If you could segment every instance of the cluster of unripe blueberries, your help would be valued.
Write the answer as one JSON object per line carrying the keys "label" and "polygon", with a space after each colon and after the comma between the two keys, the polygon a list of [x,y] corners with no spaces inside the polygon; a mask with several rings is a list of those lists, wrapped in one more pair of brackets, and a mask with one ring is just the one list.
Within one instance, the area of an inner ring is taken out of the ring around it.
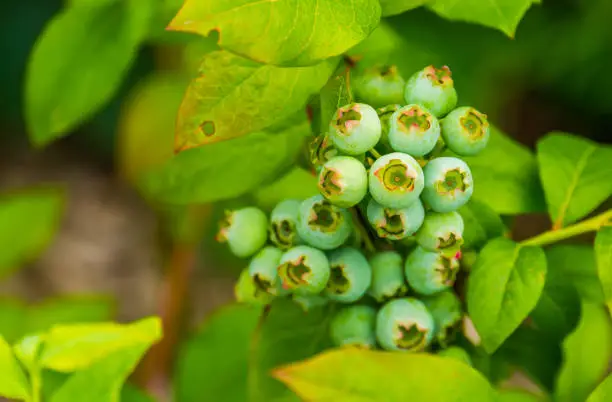
{"label": "cluster of unripe blueberries", "polygon": [[275,297],[290,297],[305,308],[331,302],[341,305],[330,323],[330,335],[335,344],[406,351],[420,351],[433,347],[438,349],[448,347],[463,318],[461,303],[453,289],[460,263],[464,224],[457,210],[471,198],[474,186],[469,166],[456,156],[473,156],[485,147],[489,138],[489,126],[486,116],[471,107],[457,107],[457,95],[449,68],[428,66],[405,81],[393,67],[377,67],[363,72],[355,84],[355,92],[360,103],[352,103],[338,108],[329,125],[329,130],[316,138],[311,147],[311,161],[317,174],[320,194],[305,200],[285,200],[276,205],[269,218],[258,208],[250,207],[228,212],[218,235],[238,257],[253,257],[237,283],[236,291],[238,299],[268,303]]}

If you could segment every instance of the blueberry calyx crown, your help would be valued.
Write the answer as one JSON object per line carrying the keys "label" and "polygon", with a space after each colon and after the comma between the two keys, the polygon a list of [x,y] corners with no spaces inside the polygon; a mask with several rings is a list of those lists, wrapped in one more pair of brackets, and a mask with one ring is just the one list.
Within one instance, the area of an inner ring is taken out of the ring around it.
{"label": "blueberry calyx crown", "polygon": [[324,196],[328,197],[333,195],[337,195],[342,193],[342,188],[338,182],[340,178],[340,174],[336,170],[326,167],[321,175],[320,183],[319,187],[323,193]]}
{"label": "blueberry calyx crown", "polygon": [[397,325],[397,333],[395,343],[398,348],[406,350],[418,350],[424,348],[427,342],[426,336],[429,331],[426,329],[419,328],[418,324],[414,323],[403,324],[402,322]]}
{"label": "blueberry calyx crown", "polygon": [[293,261],[288,261],[278,267],[278,274],[281,279],[284,288],[291,288],[306,284],[311,272],[311,268],[305,264],[305,257],[302,256]]}
{"label": "blueberry calyx crown", "polygon": [[358,110],[358,105],[352,104],[346,107],[338,109],[338,114],[336,120],[334,121],[334,125],[342,135],[350,135],[350,132],[354,127],[359,125],[362,115]]}
{"label": "blueberry calyx crown", "polygon": [[344,267],[341,263],[337,265],[331,265],[331,271],[329,280],[327,284],[327,289],[330,293],[335,294],[343,294],[347,292],[350,287],[350,283],[349,279],[345,276]]}
{"label": "blueberry calyx crown", "polygon": [[420,107],[416,106],[412,106],[407,110],[402,111],[397,119],[399,123],[399,127],[402,131],[407,132],[415,131],[420,132],[425,132],[430,129],[431,125],[431,117],[424,111]]}
{"label": "blueberry calyx crown", "polygon": [[228,231],[232,224],[233,218],[233,213],[230,211],[225,211],[225,215],[223,219],[220,220],[219,225],[219,230],[214,239],[218,242],[223,243],[228,241]]}
{"label": "blueberry calyx crown", "polygon": [[272,242],[281,248],[289,248],[294,242],[296,235],[296,231],[295,224],[287,219],[284,219],[277,222],[272,222],[269,229]]}
{"label": "blueberry calyx crown", "polygon": [[412,192],[414,189],[414,183],[415,179],[409,173],[408,167],[399,159],[392,159],[385,165],[373,173],[380,179],[387,190],[392,191]]}
{"label": "blueberry calyx crown", "polygon": [[344,218],[340,211],[327,200],[323,200],[314,204],[312,207],[311,213],[308,220],[308,226],[325,233],[334,232],[343,222]]}
{"label": "blueberry calyx crown", "polygon": [[396,212],[389,208],[384,208],[383,212],[384,214],[384,221],[376,227],[377,233],[380,237],[395,236],[403,234],[405,226],[404,220],[401,214]]}
{"label": "blueberry calyx crown", "polygon": [[263,292],[269,292],[269,291],[272,287],[272,283],[268,280],[264,278],[259,274],[255,274],[253,277],[253,281],[255,285],[257,290],[259,290]]}
{"label": "blueberry calyx crown", "polygon": [[459,235],[453,232],[449,232],[446,237],[438,237],[438,249],[442,250],[446,249],[450,249],[455,247],[459,247],[463,242],[463,238]]}
{"label": "blueberry calyx crown", "polygon": [[448,286],[452,286],[454,283],[456,278],[458,265],[450,258],[446,257],[442,255],[440,257],[440,266],[435,270],[440,274],[442,283]]}
{"label": "blueberry calyx crown", "polygon": [[338,154],[338,150],[334,147],[328,136],[324,135],[320,135],[315,138],[309,145],[309,150],[310,162],[315,166],[323,164]]}
{"label": "blueberry calyx crown", "polygon": [[424,69],[425,76],[435,85],[445,86],[449,86],[453,85],[452,73],[448,66],[444,66],[440,68],[437,68],[432,65]]}
{"label": "blueberry calyx crown", "polygon": [[483,114],[472,108],[471,107],[466,114],[460,118],[460,123],[463,128],[468,134],[471,139],[478,139],[484,136],[489,125],[487,118],[487,116]]}
{"label": "blueberry calyx crown", "polygon": [[446,171],[443,179],[436,182],[435,185],[436,192],[440,194],[451,194],[457,191],[464,192],[467,190],[468,186],[466,178],[467,175],[458,168],[450,169],[451,170]]}

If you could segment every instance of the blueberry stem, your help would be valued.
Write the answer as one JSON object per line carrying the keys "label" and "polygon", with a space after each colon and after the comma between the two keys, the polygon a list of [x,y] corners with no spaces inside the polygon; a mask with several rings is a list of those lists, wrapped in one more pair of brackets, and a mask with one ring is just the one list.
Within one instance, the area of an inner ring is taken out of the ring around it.
{"label": "blueberry stem", "polygon": [[379,159],[381,156],[381,154],[373,148],[368,151],[368,152],[377,159]]}
{"label": "blueberry stem", "polygon": [[612,225],[612,209],[611,209],[594,217],[564,228],[555,230],[551,230],[523,241],[520,244],[524,246],[543,246],[551,244],[582,234],[598,230],[605,226]]}
{"label": "blueberry stem", "polygon": [[364,243],[364,247],[366,251],[372,253],[376,251],[376,248],[371,238],[370,239],[370,234],[366,226],[366,221],[359,207],[355,207],[350,209],[353,214],[355,227],[359,231]]}

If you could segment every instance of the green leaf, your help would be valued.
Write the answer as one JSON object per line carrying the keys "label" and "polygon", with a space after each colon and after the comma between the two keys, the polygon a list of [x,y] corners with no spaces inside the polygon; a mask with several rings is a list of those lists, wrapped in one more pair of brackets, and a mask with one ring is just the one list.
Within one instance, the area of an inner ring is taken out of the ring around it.
{"label": "green leaf", "polygon": [[279,133],[259,132],[235,139],[197,148],[189,149],[180,153],[163,165],[146,173],[143,177],[141,183],[143,191],[161,202],[176,204],[202,203],[233,198],[253,190],[291,165],[301,148],[304,138],[311,133],[308,122],[304,119],[299,123]]}
{"label": "green leaf", "polygon": [[175,381],[175,399],[182,402],[198,402],[202,400],[202,395],[206,395],[210,400],[222,400],[228,402],[241,402],[249,400],[247,387],[250,341],[252,334],[256,327],[262,309],[251,305],[235,304],[226,307],[220,310],[208,319],[205,324],[192,339],[183,346],[177,365]]}
{"label": "green leaf", "polygon": [[379,22],[381,12],[378,0],[354,0],[349,3],[331,0],[228,0],[220,2],[215,0],[187,0],[173,21],[169,24],[169,29],[191,32],[206,36],[212,30],[218,31],[220,36],[219,45],[223,48],[261,62],[280,65],[308,65],[327,58],[341,54],[367,37]]}
{"label": "green leaf", "polygon": [[272,184],[259,188],[254,194],[257,204],[261,207],[267,209],[272,209],[278,203],[285,199],[306,199],[319,193],[316,176],[302,168],[295,167]]}
{"label": "green leaf", "polygon": [[524,247],[506,238],[498,238],[489,242],[482,250],[468,280],[467,305],[469,314],[482,340],[483,347],[490,353],[496,350],[504,341],[521,323],[535,307],[544,287],[546,272],[546,259],[543,250],[537,247]]}
{"label": "green leaf", "polygon": [[349,85],[351,70],[347,67],[345,63],[341,63],[334,74],[322,88],[319,96],[320,110],[320,123],[319,134],[325,134],[329,129],[329,125],[332,118],[338,108],[352,102],[353,99]]}
{"label": "green leaf", "polygon": [[517,27],[520,21],[533,2],[532,0],[436,0],[427,6],[441,16],[448,19],[475,23],[500,30],[510,37],[514,37]]}
{"label": "green leaf", "polygon": [[612,325],[606,312],[598,305],[583,302],[581,320],[575,331],[567,337],[563,343],[564,361],[557,382],[555,397],[555,402],[578,402],[585,401],[590,393],[594,390],[607,373],[609,363],[612,356]]}
{"label": "green leaf", "polygon": [[63,325],[52,328],[45,336],[45,344],[40,357],[40,366],[62,372],[70,372],[82,369],[89,366],[115,352],[144,345],[148,347],[161,337],[161,326],[159,318],[147,318],[131,324],[125,325],[112,323]]}
{"label": "green leaf", "polygon": [[542,191],[539,181],[536,158],[528,149],[512,140],[496,129],[492,127],[490,140],[488,146],[480,155],[464,158],[472,172],[476,186],[473,198],[484,202],[499,214],[510,215],[545,211],[545,205]]}
{"label": "green leaf", "polygon": [[595,390],[588,398],[586,402],[606,402],[612,400],[612,375],[609,375]]}
{"label": "green leaf", "polygon": [[606,303],[610,306],[612,306],[612,283],[612,227],[604,227],[597,233],[594,244],[598,273]]}
{"label": "green leaf", "polygon": [[589,140],[563,133],[551,133],[538,142],[538,160],[540,167],[540,175],[544,189],[549,213],[557,228],[574,222],[590,213],[600,204],[612,195],[612,165],[610,161],[612,157],[612,147],[601,146]]}
{"label": "green leaf", "polygon": [[177,121],[175,146],[176,150],[183,150],[234,138],[265,129],[284,120],[304,108],[309,97],[320,90],[333,71],[336,61],[330,60],[306,67],[283,68],[258,63],[224,51],[217,51],[206,55],[199,70],[199,76],[192,81],[187,90],[180,107]]}
{"label": "green leaf", "polygon": [[36,371],[38,356],[44,342],[44,335],[28,335],[23,338],[13,346],[14,354],[27,370],[31,372]]}
{"label": "green leaf", "polygon": [[499,397],[497,402],[544,402],[543,399],[533,394],[520,390],[504,390],[499,392]]}
{"label": "green leaf", "polygon": [[57,188],[44,188],[40,187],[21,190],[13,193],[4,194],[0,196],[0,244],[11,245],[0,249],[0,277],[23,264],[32,261],[47,246],[56,230],[64,207],[64,201],[63,192]]}
{"label": "green leaf", "polygon": [[49,23],[35,45],[30,57],[26,75],[25,101],[25,112],[31,140],[36,146],[43,146],[73,129],[79,124],[92,116],[114,95],[133,60],[141,40],[146,33],[151,3],[135,0],[125,1],[101,2],[97,5],[80,4],[64,9]]}
{"label": "green leaf", "polygon": [[121,396],[119,400],[122,402],[156,402],[155,398],[149,395],[135,386],[128,383],[126,383],[123,387],[121,392]]}
{"label": "green leaf", "polygon": [[547,248],[546,252],[549,269],[558,271],[559,275],[566,277],[568,282],[573,284],[582,299],[596,303],[604,303],[604,298],[602,288],[598,275],[593,247],[578,245],[555,245]]}
{"label": "green leaf", "polygon": [[507,229],[498,214],[494,211],[486,204],[480,201],[474,199],[458,210],[462,217],[464,222],[465,230],[463,235],[464,239],[464,246],[466,249],[473,248],[481,248],[490,239],[502,236]]}
{"label": "green leaf", "polygon": [[361,402],[372,401],[403,402],[409,398],[431,402],[490,401],[495,399],[495,392],[485,378],[472,368],[461,362],[429,354],[421,354],[382,352],[352,348],[343,348],[326,352],[308,360],[282,367],[274,371],[275,377],[284,382],[304,400],[329,401],[337,400]]}
{"label": "green leaf", "polygon": [[405,45],[404,40],[387,22],[381,21],[377,28],[363,41],[347,51],[347,55],[352,59],[358,62],[357,67],[360,68],[364,66],[367,67],[378,63],[383,64],[387,63],[392,56],[397,54],[400,50]]}
{"label": "green leaf", "polygon": [[1,335],[0,338],[0,396],[15,399],[29,399],[30,394],[28,381],[12,351],[10,346]]}
{"label": "green leaf", "polygon": [[388,16],[400,14],[404,12],[427,4],[431,0],[380,0],[382,11],[382,16]]}

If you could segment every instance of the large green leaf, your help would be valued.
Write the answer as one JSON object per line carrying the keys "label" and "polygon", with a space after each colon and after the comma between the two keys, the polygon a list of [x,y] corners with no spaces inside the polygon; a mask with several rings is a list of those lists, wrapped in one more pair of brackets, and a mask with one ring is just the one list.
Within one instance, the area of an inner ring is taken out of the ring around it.
{"label": "large green leaf", "polygon": [[380,0],[382,11],[382,16],[389,16],[399,14],[426,4],[430,2],[430,0]]}
{"label": "large green leaf", "polygon": [[538,160],[540,167],[540,174],[548,206],[549,213],[556,226],[560,227],[574,222],[593,211],[596,207],[612,195],[612,163],[612,147],[601,146],[589,140],[563,133],[551,133],[538,142]]}
{"label": "large green leaf", "polygon": [[161,327],[159,318],[147,318],[131,324],[125,325],[113,323],[87,324],[61,325],[52,328],[45,336],[45,343],[40,356],[40,366],[62,372],[71,372],[88,367],[116,351],[136,348],[145,345],[147,348],[161,337]]}
{"label": "large green leaf", "polygon": [[175,149],[182,150],[242,136],[281,122],[304,107],[310,95],[319,91],[326,82],[335,67],[336,61],[328,60],[312,66],[285,68],[262,64],[234,55],[226,51],[218,51],[209,54],[204,58],[197,78],[192,81],[188,88],[179,110],[176,128]]}
{"label": "large green leaf", "polygon": [[431,9],[441,16],[449,19],[476,23],[500,30],[510,37],[514,36],[517,27],[521,19],[535,0],[435,0],[427,5]]}
{"label": "large green leaf", "polygon": [[306,199],[319,193],[316,176],[312,173],[300,167],[295,167],[275,182],[263,187],[259,188],[254,194],[257,204],[261,207],[267,209],[272,209],[278,203],[286,199]]}
{"label": "large green leaf", "polygon": [[612,375],[609,375],[595,390],[589,397],[586,402],[607,402],[612,400]]}
{"label": "large green leaf", "polygon": [[499,215],[483,202],[474,199],[458,210],[462,217],[464,222],[465,228],[463,236],[465,248],[479,248],[485,245],[488,240],[497,237],[502,236],[507,229],[501,219]]}
{"label": "large green leaf", "polygon": [[241,195],[259,187],[263,183],[272,178],[293,163],[294,158],[300,150],[305,137],[310,134],[310,128],[305,116],[301,122],[279,133],[258,132],[235,139],[183,151],[158,168],[152,169],[143,176],[141,186],[145,193],[160,201],[175,204],[201,203],[232,198]]}
{"label": "large green leaf", "polygon": [[597,267],[593,247],[589,246],[579,245],[555,245],[547,248],[546,252],[549,270],[559,271],[559,275],[566,277],[568,282],[572,284],[577,290],[581,298],[596,303],[604,303],[604,298],[601,283],[598,276]]}
{"label": "large green leaf", "polygon": [[29,399],[30,394],[28,381],[25,375],[13,353],[10,346],[2,336],[0,336],[0,396],[16,399]]}
{"label": "large green leaf", "polygon": [[612,306],[612,231],[612,227],[603,227],[597,234],[595,240],[595,252],[597,264],[598,274],[601,284],[605,300],[608,304],[608,306]]}
{"label": "large green leaf", "polygon": [[342,53],[362,40],[375,28],[379,21],[381,12],[378,0],[354,0],[350,2],[340,2],[333,0],[188,0],[170,25],[170,29],[197,33],[205,36],[212,30],[219,31],[219,43],[221,47],[264,63],[284,65],[307,65]]}
{"label": "large green leaf", "polygon": [[612,356],[612,326],[608,315],[601,306],[583,302],[581,320],[575,331],[567,337],[563,344],[564,356],[564,362],[559,375],[555,392],[555,402],[581,402],[586,400],[588,396],[597,386],[607,373],[610,360]]}
{"label": "large green leaf", "polygon": [[0,277],[24,263],[28,262],[37,256],[50,241],[58,226],[63,210],[63,192],[55,188],[32,188],[0,196],[0,244],[6,245],[0,249]]}
{"label": "large green leaf", "polygon": [[35,45],[30,58],[26,78],[25,99],[25,112],[31,140],[34,144],[42,146],[65,134],[99,110],[115,93],[134,58],[139,45],[147,30],[151,2],[131,0],[127,1],[104,1],[97,4],[76,4],[60,12],[47,26]]}
{"label": "large green leaf", "polygon": [[468,365],[455,360],[428,354],[417,354],[373,351],[354,348],[344,348],[326,352],[308,360],[279,368],[274,373],[275,377],[281,380],[305,400],[320,401],[343,401],[366,402],[382,401],[391,402],[411,399],[432,402],[487,401],[495,400],[495,392],[485,378]]}
{"label": "large green leaf", "polygon": [[320,123],[319,134],[325,134],[329,129],[329,124],[338,108],[352,102],[353,100],[350,88],[350,77],[351,71],[345,63],[341,63],[334,74],[322,88],[319,96],[320,110]]}
{"label": "large green leaf", "polygon": [[544,399],[528,392],[519,390],[504,390],[500,391],[498,401],[496,402],[544,402]]}
{"label": "large green leaf", "polygon": [[470,167],[473,174],[475,185],[474,198],[485,203],[498,213],[508,215],[512,215],[533,212],[540,212],[545,210],[544,198],[539,182],[536,158],[528,149],[512,140],[496,129],[492,129],[490,140],[488,146],[480,155],[464,158]]}
{"label": "large green leaf", "polygon": [[498,238],[489,242],[482,250],[468,280],[467,301],[468,312],[477,330],[481,337],[484,348],[490,353],[496,350],[503,342],[521,323],[535,307],[539,299],[544,286],[546,271],[546,259],[543,250],[537,247],[524,247],[506,238]]}

